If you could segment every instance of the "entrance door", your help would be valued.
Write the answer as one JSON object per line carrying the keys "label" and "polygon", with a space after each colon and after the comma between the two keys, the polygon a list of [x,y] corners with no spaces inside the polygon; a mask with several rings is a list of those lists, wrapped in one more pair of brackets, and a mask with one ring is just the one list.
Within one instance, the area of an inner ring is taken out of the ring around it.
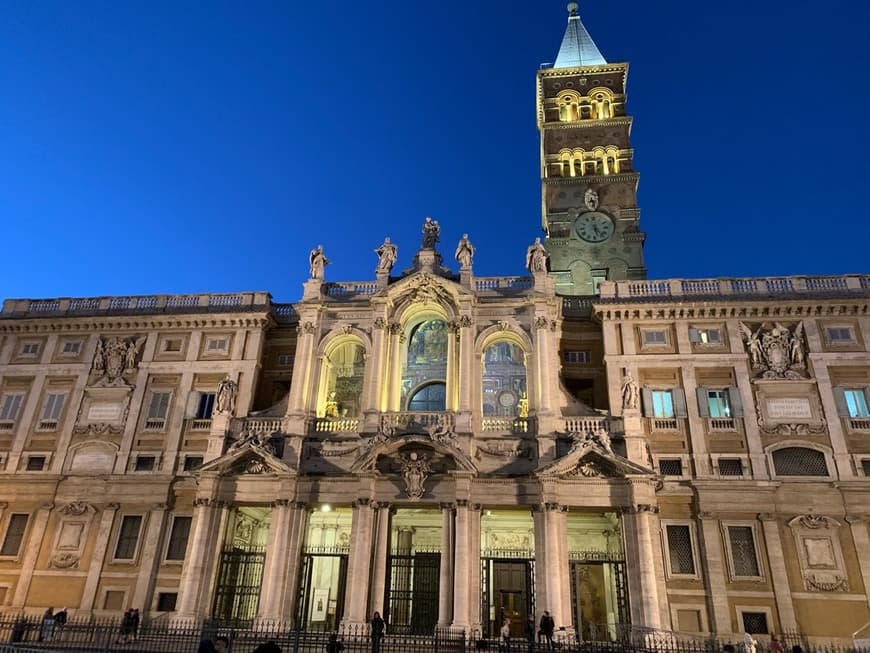
{"label": "entrance door", "polygon": [[412,555],[391,555],[389,559],[389,576],[387,580],[388,595],[386,603],[385,617],[390,626],[390,631],[397,634],[432,634],[438,621],[438,609],[440,582],[440,553],[417,553]]}
{"label": "entrance door", "polygon": [[343,553],[321,555],[305,554],[302,559],[296,619],[298,627],[316,631],[331,631],[336,629],[342,618],[345,599],[348,555]]}
{"label": "entrance door", "polygon": [[532,599],[532,581],[533,561],[525,560],[486,559],[482,561],[482,580],[484,591],[483,601],[484,619],[488,614],[488,636],[497,635],[505,619],[509,619],[512,638],[525,638],[525,624],[530,615],[534,615],[534,607]]}
{"label": "entrance door", "polygon": [[629,622],[624,562],[610,562],[572,561],[570,565],[572,602],[575,629],[584,641],[613,641],[617,632],[616,624],[625,624]]}
{"label": "entrance door", "polygon": [[219,570],[213,610],[213,617],[220,620],[239,621],[249,621],[256,617],[262,581],[265,551],[249,551],[233,548],[221,553]]}

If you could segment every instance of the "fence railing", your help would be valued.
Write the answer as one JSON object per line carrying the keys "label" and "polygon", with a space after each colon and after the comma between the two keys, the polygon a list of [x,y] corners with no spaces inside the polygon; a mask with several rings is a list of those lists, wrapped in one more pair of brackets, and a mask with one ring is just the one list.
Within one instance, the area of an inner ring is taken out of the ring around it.
{"label": "fence railing", "polygon": [[[222,637],[228,639],[232,653],[251,653],[265,642],[273,642],[283,653],[319,653],[338,649],[350,653],[424,653],[476,653],[480,651],[502,651],[506,653],[540,653],[550,649],[545,639],[532,622],[519,629],[515,629],[507,642],[499,637],[484,637],[476,630],[432,627],[430,635],[402,635],[388,624],[384,636],[374,642],[368,624],[343,625],[334,633],[315,623],[305,629],[298,629],[285,622],[264,620],[228,621],[181,619],[164,616],[145,620],[137,626],[118,618],[71,618],[64,624],[36,616],[7,615],[0,615],[0,652],[70,651],[93,653],[115,651],[166,653],[187,653],[199,650],[201,642]],[[579,633],[557,630],[552,637],[559,650],[568,653],[715,653],[744,652],[738,643],[699,634],[684,633],[612,623],[608,624],[585,624]],[[812,640],[800,634],[790,633],[781,640],[789,646],[823,648],[827,653],[870,652],[850,644]],[[766,635],[758,635],[758,653],[768,653]],[[341,648],[328,648],[331,637],[342,644]]]}

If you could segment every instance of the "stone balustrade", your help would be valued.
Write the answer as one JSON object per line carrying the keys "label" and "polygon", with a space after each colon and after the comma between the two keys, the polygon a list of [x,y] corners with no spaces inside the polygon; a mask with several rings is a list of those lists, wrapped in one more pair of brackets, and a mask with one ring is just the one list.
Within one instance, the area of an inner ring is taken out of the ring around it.
{"label": "stone balustrade", "polygon": [[431,429],[440,429],[447,432],[455,430],[455,415],[451,412],[390,412],[381,414],[381,431],[391,430],[410,431],[416,430],[427,431]]}
{"label": "stone balustrade", "polygon": [[232,420],[230,429],[232,434],[237,436],[243,433],[254,434],[262,434],[270,436],[273,434],[283,432],[283,418],[277,417],[246,417],[242,418],[236,418]]}
{"label": "stone balustrade", "polygon": [[530,277],[474,277],[474,290],[480,294],[505,294],[522,292],[533,288],[533,279]]}
{"label": "stone balustrade", "polygon": [[0,317],[7,318],[74,316],[143,313],[221,312],[228,311],[260,310],[270,305],[272,296],[265,292],[176,295],[121,296],[111,297],[39,299],[6,299]]}
{"label": "stone balustrade", "polygon": [[606,416],[579,416],[575,417],[563,417],[564,428],[562,432],[574,434],[596,433],[602,430],[610,433],[611,429],[610,419]]}
{"label": "stone balustrade", "polygon": [[360,428],[360,420],[357,418],[317,418],[314,422],[314,431],[317,433],[358,433]]}
{"label": "stone balustrade", "polygon": [[354,282],[332,282],[324,284],[326,295],[332,299],[346,299],[369,296],[375,293],[379,288],[377,282],[373,281],[356,281]]}
{"label": "stone balustrade", "polygon": [[648,280],[605,281],[600,284],[600,301],[648,300],[678,298],[730,298],[741,297],[750,298],[769,297],[786,298],[790,296],[801,297],[809,296],[826,297],[870,296],[870,275],[845,275],[810,277],[802,276],[782,277]]}

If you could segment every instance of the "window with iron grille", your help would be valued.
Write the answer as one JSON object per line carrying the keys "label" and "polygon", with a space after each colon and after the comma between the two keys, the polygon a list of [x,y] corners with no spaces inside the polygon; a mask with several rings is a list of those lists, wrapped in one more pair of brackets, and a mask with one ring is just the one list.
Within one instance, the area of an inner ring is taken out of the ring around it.
{"label": "window with iron grille", "polygon": [[176,610],[177,593],[166,593],[162,592],[158,593],[157,610],[161,612],[172,612]]}
{"label": "window with iron grille", "polygon": [[166,557],[167,560],[173,560],[177,561],[184,560],[192,521],[192,517],[188,516],[176,516],[173,521]]}
{"label": "window with iron grille", "polygon": [[772,456],[775,472],[778,476],[829,476],[824,452],[804,447],[786,447],[773,452]]}
{"label": "window with iron grille", "polygon": [[683,476],[683,467],[681,459],[659,459],[659,470],[662,475],[671,476]]}
{"label": "window with iron grille", "polygon": [[45,456],[35,456],[28,456],[26,466],[26,471],[42,471],[44,468],[46,460]]}
{"label": "window with iron grille", "polygon": [[186,456],[184,460],[183,467],[183,471],[191,471],[199,467],[203,464],[203,456]]}
{"label": "window with iron grille", "polygon": [[24,536],[29,516],[28,514],[11,514],[2,547],[0,547],[0,555],[5,556],[14,556],[18,555]]}
{"label": "window with iron grille", "polygon": [[138,540],[142,522],[142,516],[136,515],[125,515],[122,520],[114,557],[121,560],[131,560],[135,557]]}
{"label": "window with iron grille", "polygon": [[671,574],[687,574],[694,575],[696,572],[693,547],[692,545],[691,530],[690,525],[666,525],[666,533]]}
{"label": "window with iron grille", "polygon": [[731,526],[727,527],[734,577],[760,577],[760,570],[755,546],[754,531],[752,526]]}
{"label": "window with iron grille", "polygon": [[743,476],[743,463],[741,459],[720,458],[718,462],[718,467],[720,476]]}
{"label": "window with iron grille", "polygon": [[864,475],[870,477],[870,458],[865,458],[861,460],[862,469],[864,474]]}
{"label": "window with iron grille", "polygon": [[769,633],[767,618],[766,612],[747,612],[745,611],[741,613],[743,624],[743,631],[750,634],[765,634]]}

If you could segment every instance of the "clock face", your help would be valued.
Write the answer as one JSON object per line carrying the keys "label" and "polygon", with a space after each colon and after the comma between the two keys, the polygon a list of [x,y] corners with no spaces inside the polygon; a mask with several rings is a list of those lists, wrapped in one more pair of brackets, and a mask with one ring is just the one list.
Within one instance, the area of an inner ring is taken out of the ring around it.
{"label": "clock face", "polygon": [[610,238],[614,231],[614,225],[610,218],[604,214],[599,212],[588,212],[579,216],[575,222],[575,231],[580,238],[586,241],[596,243],[603,242]]}

